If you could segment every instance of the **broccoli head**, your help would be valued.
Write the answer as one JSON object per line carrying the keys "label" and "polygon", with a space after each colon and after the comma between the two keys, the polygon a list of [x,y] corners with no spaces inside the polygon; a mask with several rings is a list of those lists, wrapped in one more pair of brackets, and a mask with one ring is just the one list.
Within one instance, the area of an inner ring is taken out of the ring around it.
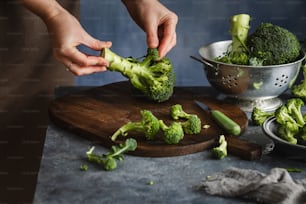
{"label": "broccoli head", "polygon": [[172,122],[168,127],[161,119],[160,121],[160,126],[163,131],[164,137],[164,141],[168,144],[176,144],[180,142],[183,138],[184,136],[184,132],[182,126],[179,122]]}
{"label": "broccoli head", "polygon": [[289,114],[294,117],[295,120],[300,127],[302,127],[306,124],[305,123],[301,109],[304,104],[303,100],[299,98],[292,98],[288,100],[286,104],[288,111]]}
{"label": "broccoli head", "polygon": [[129,58],[124,58],[116,54],[107,48],[103,48],[101,52],[101,56],[105,58],[109,63],[108,70],[120,72],[124,76],[128,78],[133,87],[140,91],[142,93],[149,99],[153,101],[160,102],[166,101],[172,96],[176,78],[172,65],[169,59],[165,57],[159,60],[158,50],[154,48],[148,48],[146,56],[143,61],[138,61],[137,59]]}
{"label": "broccoli head", "polygon": [[216,60],[224,63],[235,64],[246,65],[249,63],[248,50],[246,43],[248,36],[250,17],[248,14],[239,14],[231,17],[230,22],[230,33],[232,37],[232,41],[229,47],[228,48],[227,53],[223,56],[217,57]]}
{"label": "broccoli head", "polygon": [[292,94],[296,97],[298,97],[304,100],[305,102],[306,100],[306,63],[303,67],[303,79],[301,83],[297,84],[294,85],[291,89]]}
{"label": "broccoli head", "polygon": [[247,46],[249,50],[251,56],[263,60],[263,65],[277,65],[281,64],[290,63],[296,60],[300,56],[301,46],[297,37],[293,33],[282,27],[268,23],[262,23],[247,39]]}
{"label": "broccoli head", "polygon": [[219,140],[219,144],[218,146],[213,148],[213,153],[214,157],[218,159],[222,159],[227,156],[227,142],[224,135],[220,135]]}
{"label": "broccoli head", "polygon": [[254,107],[252,112],[251,114],[251,118],[254,123],[255,124],[259,126],[263,124],[267,118],[272,117],[270,116],[274,116],[274,112],[268,112],[264,111],[257,107]]}
{"label": "broccoli head", "polygon": [[160,124],[158,119],[154,116],[152,112],[148,110],[143,110],[140,112],[142,117],[141,121],[131,122],[129,122],[125,124],[116,131],[111,137],[112,140],[115,141],[119,135],[125,136],[131,131],[136,131],[142,133],[144,133],[146,138],[150,140],[154,139],[160,128]]}

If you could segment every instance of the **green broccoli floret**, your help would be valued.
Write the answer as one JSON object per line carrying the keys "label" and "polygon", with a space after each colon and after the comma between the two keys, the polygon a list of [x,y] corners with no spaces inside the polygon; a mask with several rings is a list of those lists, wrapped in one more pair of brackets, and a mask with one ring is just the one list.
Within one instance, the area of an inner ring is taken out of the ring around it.
{"label": "green broccoli floret", "polygon": [[180,104],[176,104],[170,107],[170,114],[173,119],[176,120],[183,119],[187,119],[187,121],[183,122],[181,122],[184,132],[184,133],[189,134],[199,134],[201,131],[202,126],[201,124],[201,120],[198,116],[194,114],[190,114],[184,111],[182,105]]}
{"label": "green broccoli floret", "polygon": [[266,119],[272,116],[274,116],[274,112],[268,112],[264,111],[257,107],[254,107],[252,112],[251,114],[251,118],[254,123],[255,124],[259,126],[260,126],[264,123]]}
{"label": "green broccoli floret", "polygon": [[213,151],[212,151],[215,158],[220,159],[222,159],[227,156],[227,142],[224,135],[220,135],[219,140],[219,145],[217,147],[213,148]]}
{"label": "green broccoli floret", "polygon": [[248,50],[246,43],[248,36],[250,17],[248,14],[239,14],[231,17],[230,22],[230,33],[232,37],[232,41],[230,46],[228,48],[227,52],[224,56],[218,57],[215,60],[226,63],[233,64],[247,65],[249,63]]}
{"label": "green broccoli floret", "polygon": [[295,120],[300,127],[302,127],[306,124],[305,123],[301,109],[304,104],[303,100],[299,98],[292,98],[288,100],[286,104],[288,111],[289,114],[294,117]]}
{"label": "green broccoli floret", "polygon": [[299,141],[303,144],[305,144],[306,142],[306,125],[305,125],[301,128],[300,129],[298,135],[298,137],[297,137]]}
{"label": "green broccoli floret", "polygon": [[181,122],[181,124],[183,128],[185,134],[199,134],[201,131],[202,126],[201,123],[201,119],[196,115],[192,114],[187,120],[188,121]]}
{"label": "green broccoli floret", "polygon": [[169,59],[165,57],[159,61],[158,49],[148,49],[147,54],[143,61],[139,61],[135,59],[128,58],[124,58],[119,56],[107,48],[103,48],[101,52],[101,56],[105,58],[109,63],[108,70],[120,72],[124,76],[128,78],[133,87],[141,92],[149,99],[158,102],[162,102],[168,100],[172,96],[176,78],[172,65]]}
{"label": "green broccoli floret", "polygon": [[292,144],[297,144],[297,139],[295,138],[297,134],[299,131],[299,127],[293,123],[287,122],[284,124],[279,126],[277,130],[280,137],[285,140]]}
{"label": "green broccoli floret", "polygon": [[282,105],[276,109],[275,112],[275,117],[277,122],[282,125],[288,125],[286,124],[290,123],[295,126],[298,127],[299,127],[299,126],[295,120],[290,114],[287,107],[288,106]]}
{"label": "green broccoli floret", "polygon": [[296,60],[300,56],[301,46],[296,36],[291,32],[286,29],[279,26],[268,23],[262,23],[247,39],[247,46],[250,53],[250,57],[254,57],[263,60],[263,65],[277,65],[281,64],[290,63]]}
{"label": "green broccoli floret", "polygon": [[180,142],[183,138],[184,136],[184,132],[182,126],[179,122],[172,122],[168,127],[161,119],[160,121],[160,126],[163,131],[164,137],[164,141],[168,144],[176,144]]}
{"label": "green broccoli floret", "polygon": [[300,127],[299,125],[294,118],[294,116],[290,114],[286,104],[281,106],[275,110],[275,116],[276,120],[280,125],[277,130],[280,137],[285,140],[293,144],[295,144],[298,142],[297,141],[296,137],[299,131]]}
{"label": "green broccoli floret", "polygon": [[134,151],[137,147],[137,142],[136,140],[132,138],[128,138],[124,143],[117,145],[113,145],[108,153],[101,156],[93,153],[95,147],[90,148],[90,150],[86,152],[88,160],[94,162],[98,164],[103,165],[104,169],[108,171],[113,170],[117,168],[117,161],[115,160],[122,161],[123,159],[123,154],[129,151]]}
{"label": "green broccoli floret", "polygon": [[305,102],[306,100],[306,63],[303,67],[303,80],[298,84],[293,85],[293,87],[291,89],[292,94],[296,97],[298,97],[304,100]]}
{"label": "green broccoli floret", "polygon": [[176,120],[183,118],[184,119],[188,119],[190,116],[190,114],[185,112],[183,109],[182,105],[178,104],[174,104],[176,105],[172,105],[170,109],[170,114],[173,119]]}
{"label": "green broccoli floret", "polygon": [[143,110],[140,112],[142,117],[141,121],[133,122],[129,122],[124,125],[117,130],[111,137],[111,141],[115,141],[119,135],[126,136],[128,135],[128,132],[132,131],[136,131],[142,133],[144,133],[146,138],[150,140],[154,139],[160,128],[160,124],[158,119],[154,116],[152,112],[148,110]]}

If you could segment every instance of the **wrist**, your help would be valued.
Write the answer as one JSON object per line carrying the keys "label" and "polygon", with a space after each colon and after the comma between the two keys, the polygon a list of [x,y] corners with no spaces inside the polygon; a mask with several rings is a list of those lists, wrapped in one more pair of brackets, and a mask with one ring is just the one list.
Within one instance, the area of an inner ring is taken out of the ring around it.
{"label": "wrist", "polygon": [[37,15],[45,22],[57,15],[61,14],[60,13],[65,11],[65,10],[57,1],[53,0],[46,0],[48,1],[42,0],[21,0],[22,4],[28,9]]}

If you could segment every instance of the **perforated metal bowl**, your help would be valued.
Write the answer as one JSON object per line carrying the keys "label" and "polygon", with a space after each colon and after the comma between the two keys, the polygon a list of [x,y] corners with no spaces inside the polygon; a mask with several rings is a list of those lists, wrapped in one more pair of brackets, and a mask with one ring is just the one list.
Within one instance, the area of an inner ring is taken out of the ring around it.
{"label": "perforated metal bowl", "polygon": [[204,65],[204,69],[209,83],[215,88],[222,93],[221,97],[231,102],[238,104],[244,111],[252,111],[255,106],[256,106],[264,110],[274,110],[282,103],[278,96],[285,92],[289,88],[293,85],[298,75],[302,62],[306,56],[302,52],[300,57],[296,62],[281,65],[263,66],[255,66],[235,65],[218,62],[214,60],[216,57],[221,56],[226,52],[231,41],[219,41],[200,48],[199,53],[202,58],[201,61]]}

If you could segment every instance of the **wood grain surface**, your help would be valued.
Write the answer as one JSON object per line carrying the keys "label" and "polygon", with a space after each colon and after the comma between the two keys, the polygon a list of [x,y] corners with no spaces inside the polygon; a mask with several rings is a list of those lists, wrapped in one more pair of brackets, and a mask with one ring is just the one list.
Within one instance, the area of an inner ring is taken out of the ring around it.
{"label": "wood grain surface", "polygon": [[[129,133],[127,137],[132,137],[136,139],[138,144],[136,151],[131,154],[142,156],[160,157],[184,155],[201,151],[213,147],[221,134],[225,134],[212,119],[209,114],[198,107],[193,100],[198,100],[213,108],[221,111],[238,123],[243,131],[247,128],[248,122],[246,114],[237,106],[220,101],[208,96],[210,93],[197,94],[193,93],[192,88],[176,87],[173,95],[170,100],[160,103],[155,103],[135,93],[127,82],[119,82],[78,92],[60,97],[54,100],[49,107],[49,116],[52,121],[59,126],[85,137],[106,147],[109,147],[114,144],[109,138],[116,130],[129,121],[139,121],[141,118],[140,111],[144,109],[150,110],[158,118],[164,120],[166,124],[170,124],[172,120],[169,115],[170,107],[175,104],[181,104],[186,112],[198,115],[201,119],[203,125],[210,125],[209,129],[203,129],[199,135],[185,135],[183,140],[179,144],[173,145],[164,144],[161,132],[156,139],[152,141],[145,140],[144,135],[134,132]],[[241,147],[241,141],[237,141],[237,137],[231,137],[231,145],[233,152],[237,152],[247,159],[252,159],[254,152],[258,151],[258,147],[246,144]],[[115,143],[120,143],[127,138],[120,136]],[[246,157],[246,153],[250,155]]]}

